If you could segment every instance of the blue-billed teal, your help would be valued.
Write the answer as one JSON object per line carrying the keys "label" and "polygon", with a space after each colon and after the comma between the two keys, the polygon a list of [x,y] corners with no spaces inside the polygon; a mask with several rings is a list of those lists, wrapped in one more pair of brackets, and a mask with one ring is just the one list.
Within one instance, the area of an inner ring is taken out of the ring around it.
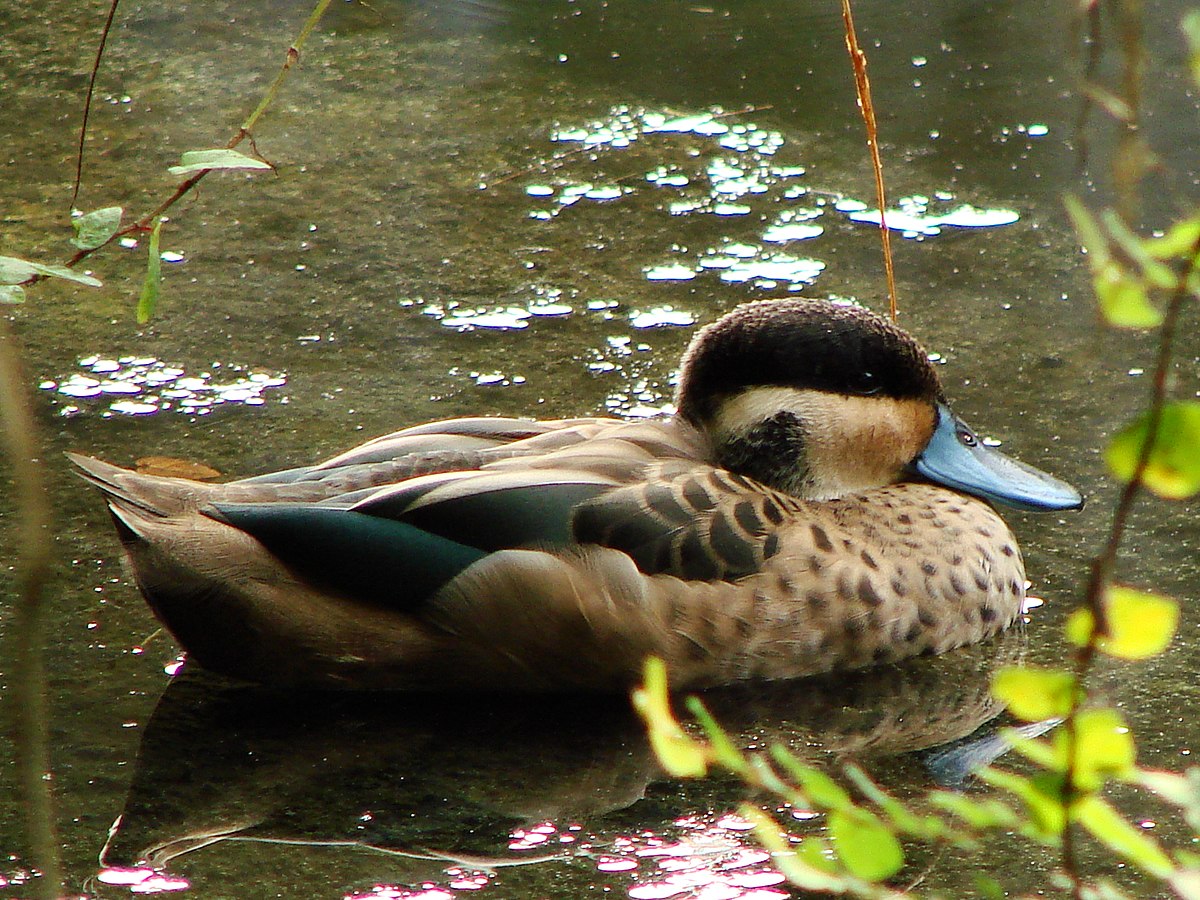
{"label": "blue-billed teal", "polygon": [[697,332],[682,360],[674,416],[660,420],[467,418],[416,426],[381,437],[319,464],[217,485],[134,473],[87,457],[73,457],[84,477],[104,493],[139,586],[152,608],[196,663],[224,674],[282,686],[419,689],[622,690],[637,682],[648,654],[665,658],[675,688],[702,688],[744,681],[790,678],[937,652],[984,639],[1012,624],[1022,609],[1026,575],[1015,537],[990,504],[1045,510],[1079,508],[1083,499],[1071,486],[989,448],[951,411],[927,354],[907,332],[861,307],[790,298],[745,304]]}

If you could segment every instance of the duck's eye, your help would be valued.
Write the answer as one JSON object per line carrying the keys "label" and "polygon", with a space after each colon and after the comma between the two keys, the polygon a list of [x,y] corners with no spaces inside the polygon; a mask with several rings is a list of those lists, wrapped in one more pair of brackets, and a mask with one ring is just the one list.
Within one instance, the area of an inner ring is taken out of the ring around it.
{"label": "duck's eye", "polygon": [[975,447],[978,443],[977,437],[972,433],[964,429],[959,431],[959,439],[966,447]]}
{"label": "duck's eye", "polygon": [[865,396],[869,396],[880,392],[880,387],[876,382],[875,374],[869,371],[865,371],[860,374],[860,383],[858,387],[858,393]]}

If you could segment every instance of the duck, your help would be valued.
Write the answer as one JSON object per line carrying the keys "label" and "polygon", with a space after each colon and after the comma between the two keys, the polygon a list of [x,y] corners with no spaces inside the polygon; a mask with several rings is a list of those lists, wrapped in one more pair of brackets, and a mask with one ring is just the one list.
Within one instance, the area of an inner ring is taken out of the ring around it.
{"label": "duck", "polygon": [[138,589],[193,663],[225,676],[287,689],[543,692],[624,692],[639,682],[647,657],[663,658],[676,691],[781,680],[889,663],[986,640],[1020,619],[1027,585],[1018,541],[995,507],[1050,511],[1081,508],[1084,499],[1072,485],[988,447],[951,409],[929,355],[905,329],[859,305],[790,297],[744,303],[696,332],[682,357],[672,415],[659,419],[575,418],[547,421],[502,417],[458,418],[403,428],[318,463],[218,484],[145,474],[72,453],[79,474],[103,493]]}

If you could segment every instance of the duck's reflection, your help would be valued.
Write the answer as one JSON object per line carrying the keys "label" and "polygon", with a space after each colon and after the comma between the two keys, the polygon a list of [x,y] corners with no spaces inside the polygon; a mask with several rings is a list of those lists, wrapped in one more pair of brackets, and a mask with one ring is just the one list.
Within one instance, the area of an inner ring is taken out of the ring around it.
{"label": "duck's reflection", "polygon": [[[663,792],[652,787],[665,779],[625,698],[589,696],[385,695],[295,695],[235,684],[200,671],[185,671],[170,683],[145,731],[126,804],[100,857],[106,871],[179,872],[178,856],[229,840],[373,849],[396,857],[396,880],[408,883],[441,876],[455,862],[465,871],[584,855],[620,871],[611,851],[621,836],[735,808],[745,789],[732,781],[680,783]],[[742,746],[764,747],[779,741],[813,762],[876,758],[870,768],[892,785],[923,785],[931,781],[916,752],[961,741],[1002,712],[987,690],[993,669],[1020,657],[1024,637],[1019,628],[1000,642],[866,672],[708,694],[704,701]],[[955,753],[940,753],[941,778],[960,778]],[[636,806],[650,789],[655,801]]]}

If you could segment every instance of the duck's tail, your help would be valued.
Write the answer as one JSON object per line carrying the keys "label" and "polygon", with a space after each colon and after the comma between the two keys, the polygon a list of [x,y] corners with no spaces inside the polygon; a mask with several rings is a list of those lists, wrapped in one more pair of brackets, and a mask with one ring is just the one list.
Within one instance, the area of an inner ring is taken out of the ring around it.
{"label": "duck's tail", "polygon": [[147,524],[178,516],[197,505],[211,490],[211,486],[179,478],[145,475],[94,458],[67,452],[68,459],[77,467],[77,474],[102,492],[123,539],[145,538]]}

